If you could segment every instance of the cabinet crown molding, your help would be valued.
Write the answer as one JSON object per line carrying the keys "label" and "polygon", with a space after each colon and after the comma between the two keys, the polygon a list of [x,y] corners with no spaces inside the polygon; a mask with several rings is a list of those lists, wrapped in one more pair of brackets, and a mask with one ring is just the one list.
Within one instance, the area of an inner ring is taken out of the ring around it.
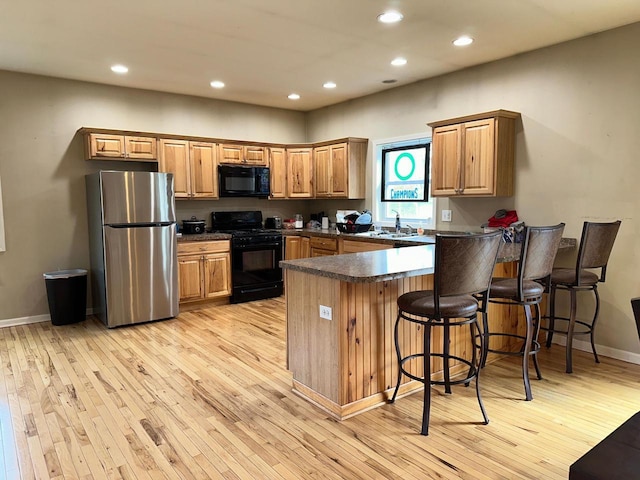
{"label": "cabinet crown molding", "polygon": [[499,109],[496,110],[453,118],[427,123],[428,126],[432,128],[466,122],[491,118],[499,117],[515,119],[519,118],[522,115],[518,112]]}

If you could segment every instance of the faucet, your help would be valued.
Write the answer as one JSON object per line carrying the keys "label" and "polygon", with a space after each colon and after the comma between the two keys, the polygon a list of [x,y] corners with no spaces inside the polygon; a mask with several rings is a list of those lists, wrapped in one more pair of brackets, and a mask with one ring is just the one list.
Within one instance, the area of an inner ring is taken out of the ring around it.
{"label": "faucet", "polygon": [[405,224],[408,229],[408,233],[410,236],[413,232],[413,227],[409,224]]}
{"label": "faucet", "polygon": [[394,210],[391,210],[396,213],[395,222],[395,231],[396,233],[400,233],[401,232],[401,228],[400,215],[398,211]]}

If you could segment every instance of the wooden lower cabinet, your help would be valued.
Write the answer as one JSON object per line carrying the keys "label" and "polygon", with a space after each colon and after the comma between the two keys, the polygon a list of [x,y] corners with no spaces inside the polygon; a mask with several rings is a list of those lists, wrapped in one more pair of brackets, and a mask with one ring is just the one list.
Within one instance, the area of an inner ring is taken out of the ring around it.
{"label": "wooden lower cabinet", "polygon": [[178,255],[179,289],[179,301],[184,302],[194,300],[199,300],[203,298],[202,276],[203,268],[202,255]]}
{"label": "wooden lower cabinet", "polygon": [[310,241],[309,237],[298,236],[289,235],[285,237],[285,260],[292,260],[310,257]]}
{"label": "wooden lower cabinet", "polygon": [[341,240],[339,243],[339,254],[355,253],[371,251],[382,250],[394,248],[393,245],[382,243],[377,243],[360,241],[348,240]]}
{"label": "wooden lower cabinet", "polygon": [[226,240],[185,242],[178,244],[178,262],[180,303],[188,302],[226,297],[231,296],[231,269],[230,242]]}
{"label": "wooden lower cabinet", "polygon": [[338,254],[338,243],[337,239],[333,238],[317,237],[310,237],[310,256],[314,257],[336,255]]}

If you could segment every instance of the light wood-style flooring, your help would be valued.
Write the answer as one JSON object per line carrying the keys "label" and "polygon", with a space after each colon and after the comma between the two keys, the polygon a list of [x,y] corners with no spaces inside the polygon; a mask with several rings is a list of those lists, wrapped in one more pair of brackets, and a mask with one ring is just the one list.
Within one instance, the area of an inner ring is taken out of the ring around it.
{"label": "light wood-style flooring", "polygon": [[55,327],[47,323],[0,329],[0,479],[83,479],[405,479],[567,479],[569,465],[640,408],[640,366],[604,358],[598,366],[590,355],[576,351],[573,375],[565,375],[563,349],[559,345],[540,353],[544,381],[532,380],[534,401],[525,403],[518,362],[508,358],[485,368],[480,385],[491,424],[482,426],[474,389],[460,386],[445,396],[440,388],[434,388],[429,437],[419,435],[422,397],[419,392],[340,423],[291,392],[291,374],[285,369],[285,332],[284,302],[282,298],[237,305],[216,306],[187,312],[172,320],[109,330],[93,318],[74,325]]}

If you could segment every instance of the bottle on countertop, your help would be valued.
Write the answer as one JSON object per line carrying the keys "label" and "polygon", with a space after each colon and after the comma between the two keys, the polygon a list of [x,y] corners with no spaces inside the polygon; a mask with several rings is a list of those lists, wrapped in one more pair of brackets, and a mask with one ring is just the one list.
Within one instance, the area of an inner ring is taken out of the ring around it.
{"label": "bottle on countertop", "polygon": [[395,210],[391,210],[394,211],[396,213],[395,222],[395,231],[396,233],[400,233],[401,231],[401,222],[399,212]]}

